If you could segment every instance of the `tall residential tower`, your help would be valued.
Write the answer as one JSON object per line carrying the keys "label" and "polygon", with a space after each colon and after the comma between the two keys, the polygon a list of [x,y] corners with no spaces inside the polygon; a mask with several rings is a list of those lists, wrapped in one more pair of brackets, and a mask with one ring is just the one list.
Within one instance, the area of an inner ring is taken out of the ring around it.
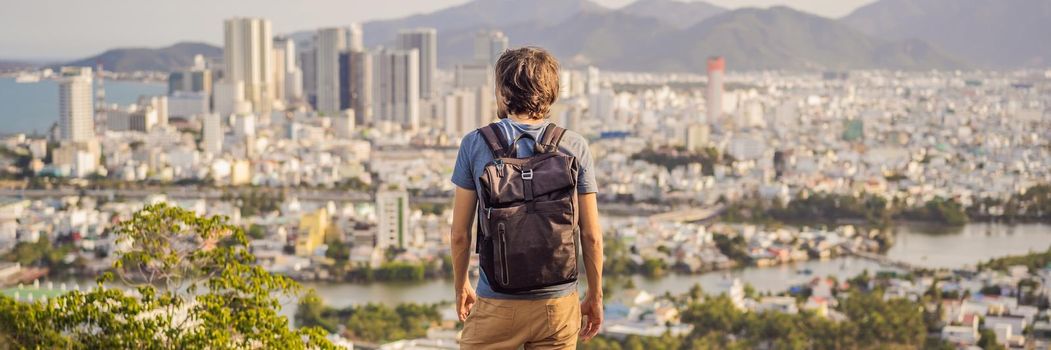
{"label": "tall residential tower", "polygon": [[402,50],[410,50],[415,49],[418,53],[419,91],[418,93],[420,98],[429,99],[436,96],[434,81],[437,70],[437,31],[433,28],[415,28],[400,31],[397,35],[397,47]]}
{"label": "tall residential tower", "polygon": [[708,58],[707,65],[708,81],[706,98],[708,123],[721,123],[723,92],[723,83],[725,67],[725,62],[724,58],[720,56]]}
{"label": "tall residential tower", "polygon": [[270,113],[275,91],[271,24],[269,20],[258,18],[232,18],[226,20],[224,24],[224,80],[231,82],[241,81],[244,85],[244,100],[252,103],[253,110],[259,113]]}
{"label": "tall residential tower", "polygon": [[93,96],[92,89],[92,69],[88,67],[62,67],[60,72],[61,78],[59,85],[59,97],[60,131],[61,141],[86,142],[95,140]]}

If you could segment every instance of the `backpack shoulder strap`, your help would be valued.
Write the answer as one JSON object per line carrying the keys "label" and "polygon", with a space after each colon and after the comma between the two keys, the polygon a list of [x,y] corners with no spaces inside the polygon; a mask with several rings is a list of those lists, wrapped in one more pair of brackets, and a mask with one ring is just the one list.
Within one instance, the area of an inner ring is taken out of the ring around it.
{"label": "backpack shoulder strap", "polygon": [[552,123],[551,122],[546,128],[540,140],[537,141],[537,151],[540,153],[554,152],[558,150],[559,145],[566,131],[567,130]]}
{"label": "backpack shoulder strap", "polygon": [[494,158],[500,158],[505,156],[507,148],[506,141],[497,123],[492,123],[477,129],[483,137],[492,153]]}

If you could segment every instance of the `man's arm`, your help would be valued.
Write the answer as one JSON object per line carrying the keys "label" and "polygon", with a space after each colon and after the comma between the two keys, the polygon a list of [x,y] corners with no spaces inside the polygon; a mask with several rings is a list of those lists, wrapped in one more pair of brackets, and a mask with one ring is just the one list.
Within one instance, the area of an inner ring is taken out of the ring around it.
{"label": "man's arm", "polygon": [[476,192],[456,186],[453,208],[453,219],[450,233],[453,267],[457,312],[460,320],[464,322],[476,299],[475,293],[471,286],[467,276],[471,250],[470,228],[473,221],[477,202]]}
{"label": "man's arm", "polygon": [[588,193],[579,195],[578,201],[580,214],[581,242],[588,286],[586,295],[581,305],[581,314],[587,317],[586,322],[581,326],[580,336],[585,340],[592,338],[599,332],[603,319],[602,269],[603,265],[603,240],[597,204],[597,197],[595,193]]}

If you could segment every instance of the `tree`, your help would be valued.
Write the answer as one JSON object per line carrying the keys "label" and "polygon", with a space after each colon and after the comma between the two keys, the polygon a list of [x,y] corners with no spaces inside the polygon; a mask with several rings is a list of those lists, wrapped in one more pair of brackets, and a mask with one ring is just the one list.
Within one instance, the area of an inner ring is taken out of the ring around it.
{"label": "tree", "polygon": [[985,350],[1000,350],[1005,349],[1003,345],[999,344],[996,334],[993,330],[986,328],[980,329],[980,339],[976,345]]}
{"label": "tree", "polygon": [[[199,217],[192,212],[161,203],[148,206],[120,224],[116,232],[122,251],[111,271],[100,277],[95,288],[84,292],[74,291],[46,302],[18,304],[0,298],[0,339],[9,340],[18,348],[151,349],[262,349],[266,348],[301,349],[311,348],[334,349],[320,328],[291,329],[287,318],[279,314],[278,296],[298,293],[300,286],[286,277],[274,275],[255,265],[244,230],[228,223],[225,217]],[[104,283],[117,283],[123,288],[105,288]]]}

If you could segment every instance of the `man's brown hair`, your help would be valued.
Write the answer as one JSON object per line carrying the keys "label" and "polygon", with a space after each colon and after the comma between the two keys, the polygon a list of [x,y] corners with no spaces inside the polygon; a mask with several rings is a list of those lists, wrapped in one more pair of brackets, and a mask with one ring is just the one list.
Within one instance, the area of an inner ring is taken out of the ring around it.
{"label": "man's brown hair", "polygon": [[[495,78],[500,97],[498,102],[503,106],[505,113],[526,116],[533,119],[541,119],[548,116],[552,104],[556,101],[559,91],[559,64],[555,57],[543,49],[535,47],[524,47],[505,51],[497,61],[495,69]],[[507,116],[501,115],[501,119]]]}

